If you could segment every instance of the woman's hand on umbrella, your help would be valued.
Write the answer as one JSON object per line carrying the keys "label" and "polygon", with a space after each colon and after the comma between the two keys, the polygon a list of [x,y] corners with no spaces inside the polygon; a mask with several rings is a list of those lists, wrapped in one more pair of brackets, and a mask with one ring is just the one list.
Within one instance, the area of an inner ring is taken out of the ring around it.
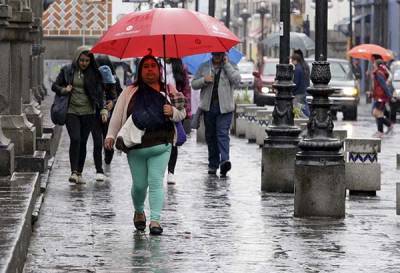
{"label": "woman's hand on umbrella", "polygon": [[163,110],[165,116],[168,117],[172,117],[173,113],[173,109],[171,105],[167,104],[165,104]]}
{"label": "woman's hand on umbrella", "polygon": [[104,148],[107,150],[112,150],[114,145],[114,139],[112,138],[106,138],[104,142]]}

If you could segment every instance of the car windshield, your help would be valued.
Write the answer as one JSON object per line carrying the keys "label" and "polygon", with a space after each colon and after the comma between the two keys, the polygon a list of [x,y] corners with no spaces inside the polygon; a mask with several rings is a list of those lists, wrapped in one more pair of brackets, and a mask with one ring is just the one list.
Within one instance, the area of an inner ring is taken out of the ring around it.
{"label": "car windshield", "polygon": [[331,76],[332,80],[344,81],[348,80],[352,80],[352,73],[350,69],[350,67],[347,63],[343,63],[331,62],[330,63]]}
{"label": "car windshield", "polygon": [[[353,74],[352,72],[349,64],[345,62],[330,61],[328,60],[330,64],[331,78],[331,80],[342,81],[344,81],[353,80]],[[308,61],[311,70],[312,66],[312,62],[314,61]]]}
{"label": "car windshield", "polygon": [[241,74],[250,74],[252,73],[254,69],[253,68],[253,64],[251,63],[239,63],[238,66],[238,68]]}
{"label": "car windshield", "polygon": [[269,77],[277,75],[276,74],[276,67],[277,63],[271,62],[267,62],[264,64],[263,71],[263,76]]}

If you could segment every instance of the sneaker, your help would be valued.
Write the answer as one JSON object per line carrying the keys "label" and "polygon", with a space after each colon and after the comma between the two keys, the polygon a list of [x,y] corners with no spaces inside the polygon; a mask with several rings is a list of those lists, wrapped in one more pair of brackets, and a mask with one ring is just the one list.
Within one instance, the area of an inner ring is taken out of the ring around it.
{"label": "sneaker", "polygon": [[75,172],[73,172],[70,176],[69,178],[69,182],[74,183],[78,183],[79,179],[78,174]]}
{"label": "sneaker", "polygon": [[176,180],[174,174],[169,172],[168,171],[167,180],[167,184],[171,184],[170,185],[176,184]]}
{"label": "sneaker", "polygon": [[212,175],[216,175],[217,170],[212,168],[208,168],[208,174]]}
{"label": "sneaker", "polygon": [[227,160],[227,161],[222,162],[220,166],[220,176],[222,177],[226,177],[227,172],[231,169],[231,162]]}
{"label": "sneaker", "polygon": [[372,135],[372,137],[379,138],[383,138],[384,134],[385,133],[381,132],[378,131],[376,132]]}
{"label": "sneaker", "polygon": [[96,173],[96,181],[101,181],[101,182],[105,180],[105,176],[104,173]]}
{"label": "sneaker", "polygon": [[78,182],[77,180],[76,184],[84,184],[87,182],[83,179],[82,174],[78,174]]}

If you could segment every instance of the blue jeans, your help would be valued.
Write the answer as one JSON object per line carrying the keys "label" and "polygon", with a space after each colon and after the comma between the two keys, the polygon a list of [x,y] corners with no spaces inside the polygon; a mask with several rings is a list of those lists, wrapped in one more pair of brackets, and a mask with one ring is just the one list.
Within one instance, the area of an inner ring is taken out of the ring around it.
{"label": "blue jeans", "polygon": [[208,146],[208,160],[209,162],[208,167],[211,169],[218,169],[221,162],[229,160],[229,147],[230,141],[229,132],[232,120],[233,114],[232,112],[223,114],[222,115],[220,111],[219,104],[214,104],[212,103],[210,107],[210,111],[204,111],[205,134],[206,142]]}

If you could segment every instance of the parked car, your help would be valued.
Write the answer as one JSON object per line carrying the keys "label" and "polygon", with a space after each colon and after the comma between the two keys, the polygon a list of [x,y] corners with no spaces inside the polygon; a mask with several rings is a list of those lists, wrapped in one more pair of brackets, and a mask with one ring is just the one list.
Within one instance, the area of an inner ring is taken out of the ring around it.
{"label": "parked car", "polygon": [[[359,89],[356,81],[348,61],[344,59],[328,59],[330,64],[331,76],[330,86],[338,89],[329,97],[333,104],[331,108],[333,114],[339,111],[343,113],[343,120],[357,120],[357,112],[359,101]],[[262,83],[262,87],[256,89],[254,96],[254,103],[259,106],[268,105],[274,105],[275,101],[275,95],[276,91],[272,86],[273,82],[275,81],[276,67],[279,61],[278,59],[264,59],[263,70],[260,74],[260,78],[254,80]],[[310,103],[312,99],[312,96],[307,96],[307,102]],[[313,60],[307,59],[311,69],[311,67]]]}
{"label": "parked car", "polygon": [[241,76],[241,80],[238,87],[241,89],[247,89],[245,88],[252,89],[254,88],[254,78],[252,73],[255,71],[254,64],[255,63],[248,61],[243,60],[238,63],[238,68]]}

